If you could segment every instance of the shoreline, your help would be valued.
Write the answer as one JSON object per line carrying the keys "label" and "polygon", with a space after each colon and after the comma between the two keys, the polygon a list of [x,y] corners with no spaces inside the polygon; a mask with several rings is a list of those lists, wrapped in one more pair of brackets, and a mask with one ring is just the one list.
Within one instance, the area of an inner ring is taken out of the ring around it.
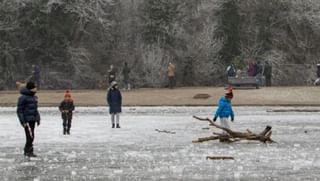
{"label": "shoreline", "polygon": [[[183,87],[172,89],[160,88],[146,88],[136,89],[129,91],[121,91],[123,96],[123,107],[161,107],[165,106],[184,107],[216,106],[218,101],[225,93],[224,87]],[[232,101],[232,106],[247,107],[251,106],[258,107],[316,107],[320,106],[320,88],[316,87],[263,87],[259,89],[234,89],[234,98]],[[106,90],[70,90],[76,106],[85,107],[89,107],[106,106]],[[64,90],[42,90],[37,93],[39,100],[39,107],[57,107],[63,99],[64,94]],[[15,107],[19,96],[20,95],[17,89],[12,91],[0,91],[0,107]],[[194,96],[198,94],[205,94],[209,96],[203,99],[195,99]]]}

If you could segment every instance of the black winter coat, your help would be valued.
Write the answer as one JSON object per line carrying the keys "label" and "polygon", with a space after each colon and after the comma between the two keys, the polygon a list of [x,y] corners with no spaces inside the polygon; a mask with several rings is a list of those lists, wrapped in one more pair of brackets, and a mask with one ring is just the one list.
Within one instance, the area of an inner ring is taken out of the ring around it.
{"label": "black winter coat", "polygon": [[74,105],[73,101],[67,101],[63,100],[60,104],[59,109],[62,113],[62,111],[66,111],[70,112],[74,111],[75,108]]}
{"label": "black winter coat", "polygon": [[19,120],[21,124],[29,122],[40,122],[40,115],[38,111],[38,99],[36,95],[35,97],[35,93],[26,88],[25,88],[20,91],[21,95],[18,100],[17,107],[17,113]]}
{"label": "black winter coat", "polygon": [[[70,120],[72,119],[72,111],[74,111],[75,107],[73,101],[67,101],[63,100],[60,104],[59,109],[61,112],[62,119],[65,120],[67,119]],[[69,111],[67,112],[62,112],[64,111]]]}
{"label": "black winter coat", "polygon": [[119,90],[114,88],[110,88],[107,94],[107,101],[109,105],[109,113],[119,113],[123,110],[121,109],[122,103],[122,98],[121,94]]}

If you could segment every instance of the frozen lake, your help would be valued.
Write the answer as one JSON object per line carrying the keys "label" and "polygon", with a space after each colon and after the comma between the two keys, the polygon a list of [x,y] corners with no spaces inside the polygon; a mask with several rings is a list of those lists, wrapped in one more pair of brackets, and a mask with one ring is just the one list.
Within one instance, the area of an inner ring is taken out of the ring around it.
{"label": "frozen lake", "polygon": [[[248,142],[244,141],[229,144],[213,141],[197,144],[190,143],[196,138],[210,136],[213,131],[218,132],[216,128],[204,129],[208,127],[208,123],[192,119],[192,114],[204,117],[210,116],[215,109],[214,107],[131,107],[125,108],[120,121],[121,129],[111,129],[110,119],[107,113],[107,108],[103,107],[87,108],[77,108],[74,118],[70,136],[62,136],[62,123],[60,115],[56,108],[41,108],[40,112],[42,120],[40,127],[36,128],[35,152],[40,157],[28,162],[23,155],[23,147],[25,143],[24,133],[16,117],[15,108],[0,108],[0,176],[1,180],[41,181],[46,180],[73,180],[77,181],[84,180],[188,180],[285,180],[320,180],[320,112],[268,112],[267,110],[281,108],[277,107],[235,107],[235,122],[230,125],[235,130],[244,131],[248,129],[254,132],[261,132],[267,124],[273,127],[273,133],[272,138],[279,143],[266,145],[258,142]],[[233,156],[235,160],[206,160],[206,156]],[[171,131],[176,134],[158,133],[155,129]]]}

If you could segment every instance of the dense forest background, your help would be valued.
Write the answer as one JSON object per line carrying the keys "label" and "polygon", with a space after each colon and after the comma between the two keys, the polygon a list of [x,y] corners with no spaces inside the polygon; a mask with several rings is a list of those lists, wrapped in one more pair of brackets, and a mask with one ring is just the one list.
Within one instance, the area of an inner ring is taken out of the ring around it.
{"label": "dense forest background", "polygon": [[166,70],[169,62],[173,62],[176,66],[178,86],[216,86],[223,85],[226,66],[232,62],[240,69],[244,68],[246,60],[251,59],[271,62],[273,67],[273,75],[272,79],[274,85],[309,85],[316,77],[316,66],[320,52],[320,4],[318,0],[164,0],[0,0],[0,89],[14,88],[16,80],[24,80],[31,75],[31,64],[40,65],[43,87],[52,89],[65,88],[97,88],[100,82],[104,80],[110,64],[114,64],[118,72],[118,80],[121,81],[121,72],[124,62],[128,62],[131,69],[131,78],[135,87],[164,87],[167,83]]}

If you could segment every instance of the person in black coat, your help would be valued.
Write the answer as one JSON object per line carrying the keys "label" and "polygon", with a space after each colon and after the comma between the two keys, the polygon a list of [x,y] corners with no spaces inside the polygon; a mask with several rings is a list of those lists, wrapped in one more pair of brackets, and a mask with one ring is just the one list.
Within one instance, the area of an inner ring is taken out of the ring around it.
{"label": "person in black coat", "polygon": [[65,92],[64,99],[60,104],[59,109],[60,110],[63,122],[63,133],[64,135],[67,134],[69,135],[70,134],[70,130],[72,121],[72,118],[73,112],[75,108],[73,99],[71,98],[71,94],[69,90],[68,90]]}
{"label": "person in black coat", "polygon": [[115,118],[116,120],[116,128],[120,128],[119,121],[120,117],[119,113],[123,112],[122,111],[121,107],[122,105],[122,96],[120,91],[119,91],[117,82],[113,81],[109,90],[108,89],[107,98],[107,102],[109,106],[109,113],[111,114],[112,128],[115,128]]}
{"label": "person in black coat", "polygon": [[37,90],[34,82],[28,82],[25,88],[24,88],[20,91],[21,95],[18,100],[17,107],[17,115],[22,127],[23,127],[25,132],[26,138],[26,143],[24,149],[24,155],[30,157],[36,157],[36,156],[33,151],[33,143],[35,135],[34,132],[35,124],[40,125],[40,115],[38,111],[38,100],[37,96],[35,96]]}
{"label": "person in black coat", "polygon": [[125,62],[122,72],[123,74],[123,80],[125,85],[125,89],[130,90],[130,88],[129,75],[131,70],[130,69],[127,62]]}
{"label": "person in black coat", "polygon": [[270,61],[266,61],[264,68],[264,74],[267,88],[268,87],[272,86],[271,85],[272,75],[272,67],[271,63],[268,62]]}

